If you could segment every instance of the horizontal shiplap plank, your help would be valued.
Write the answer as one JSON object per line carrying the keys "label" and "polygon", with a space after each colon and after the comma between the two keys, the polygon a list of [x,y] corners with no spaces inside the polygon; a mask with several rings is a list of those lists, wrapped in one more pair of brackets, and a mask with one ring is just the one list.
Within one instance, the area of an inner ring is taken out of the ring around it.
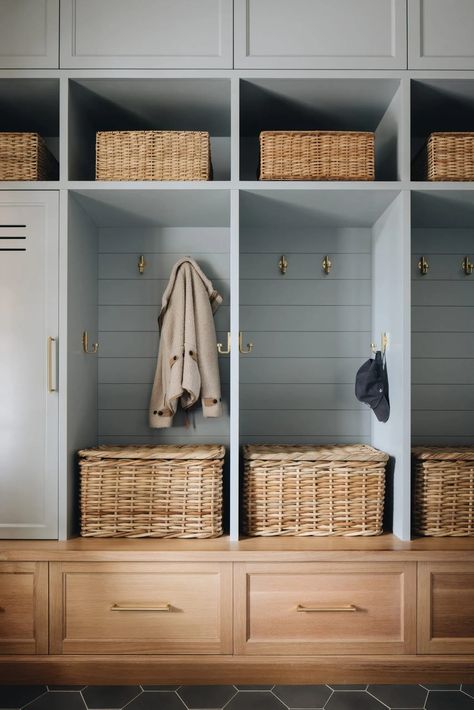
{"label": "horizontal shiplap plank", "polygon": [[253,342],[254,346],[252,353],[245,357],[252,358],[284,357],[294,359],[294,362],[288,361],[289,372],[298,368],[298,358],[307,356],[324,358],[337,357],[362,358],[370,352],[370,333],[358,332],[295,332],[291,333],[279,332],[272,332],[244,331],[243,338],[244,345],[248,342]]}
{"label": "horizontal shiplap plank", "polygon": [[[100,353],[100,357],[113,358],[113,357],[128,358],[143,358],[156,356],[158,352],[158,333],[148,332],[109,332],[99,332]],[[217,340],[226,343],[227,341],[227,333],[217,332]]]}
{"label": "horizontal shiplap plank", "polygon": [[[265,305],[267,306],[246,305],[240,307],[240,324],[242,330],[258,331],[262,329],[286,332],[307,330],[308,331],[369,331],[371,326],[371,306],[287,306],[283,305],[279,306]],[[220,314],[218,310],[216,317]]]}
{"label": "horizontal shiplap plank", "polygon": [[367,280],[318,280],[314,279],[295,281],[281,279],[259,281],[240,279],[240,296],[242,305],[283,305],[313,305],[317,306],[330,305],[371,305],[371,282]]}
{"label": "horizontal shiplap plank", "polygon": [[453,410],[474,412],[474,385],[459,384],[455,385],[450,384],[446,385],[437,384],[435,385],[412,385],[412,410],[432,410],[436,411],[445,410]]}
{"label": "horizontal shiplap plank", "polygon": [[441,307],[431,306],[415,306],[412,307],[412,328],[413,332],[474,332],[474,306]]}
{"label": "horizontal shiplap plank", "polygon": [[454,357],[452,358],[414,358],[412,361],[412,382],[415,384],[428,384],[432,385],[443,384],[474,384],[474,360],[467,358]]}
{"label": "horizontal shiplap plank", "polygon": [[414,333],[412,337],[412,355],[416,358],[454,358],[458,357],[469,358],[474,358],[474,333],[466,333],[462,332],[454,333],[430,332],[432,333]]}
{"label": "horizontal shiplap plank", "polygon": [[[99,436],[149,436],[155,431],[148,426],[148,410],[99,410]],[[190,414],[189,424],[186,428],[183,411],[179,411],[172,427],[156,430],[162,439],[172,439],[176,436],[187,436],[191,439],[194,435],[207,436],[227,436],[229,431],[229,420],[226,405],[223,401],[223,416],[218,418],[203,418],[202,410],[198,409],[195,413]]]}
{"label": "horizontal shiplap plank", "polygon": [[330,436],[347,437],[370,436],[370,417],[373,416],[370,411],[287,411],[282,408],[277,411],[261,410],[242,410],[240,416],[240,428],[242,437],[249,435],[263,437],[268,435],[289,436],[295,435],[304,436]]}
{"label": "horizontal shiplap plank", "polygon": [[302,357],[298,359],[296,365],[285,357],[250,358],[246,356],[240,359],[240,379],[242,383],[262,383],[329,384],[333,383],[340,384],[352,384],[355,380],[355,374],[365,359],[360,357],[348,358],[341,357],[331,358]]}
{"label": "horizontal shiplap plank", "polygon": [[455,281],[429,280],[423,281],[420,279],[412,282],[412,301],[415,306],[459,306],[463,307],[474,306],[474,275],[473,278],[467,277]]}
{"label": "horizontal shiplap plank", "polygon": [[281,229],[255,228],[246,227],[241,230],[240,239],[240,247],[241,253],[260,253],[264,254],[273,253],[287,254],[288,250],[292,253],[322,253],[331,255],[341,253],[355,254],[360,253],[371,254],[372,246],[372,235],[370,229],[360,228],[349,229],[319,228],[312,229],[308,228],[298,228],[297,231],[286,228]]}
{"label": "horizontal shiplap plank", "polygon": [[285,275],[280,274],[279,268],[280,254],[276,253],[261,254],[243,253],[240,257],[240,272],[242,277],[246,279],[271,279],[278,278],[287,280],[316,279],[328,280],[333,279],[371,279],[371,259],[369,254],[347,254],[329,255],[332,266],[330,273],[326,275],[322,268],[322,261],[326,255],[322,253],[299,253],[285,252],[288,263],[287,271]]}
{"label": "horizontal shiplap plank", "polygon": [[[122,305],[99,306],[99,331],[143,331],[158,332],[158,315],[161,307],[154,306],[136,305],[132,306]],[[222,331],[228,331],[230,327],[230,317],[229,306],[222,305],[217,311],[214,316],[214,320],[216,329]]]}
{"label": "horizontal shiplap plank", "polygon": [[230,229],[217,227],[211,228],[139,228],[129,227],[125,228],[102,228],[99,233],[99,253],[125,253],[129,254],[156,253],[162,254],[169,253],[178,257],[188,255],[189,251],[204,254],[225,253],[229,251],[230,235]]}
{"label": "horizontal shiplap plank", "polygon": [[419,435],[412,436],[412,446],[427,446],[431,445],[440,446],[474,446],[474,434],[470,436],[456,436],[452,435],[450,436],[430,434],[430,435],[419,436]]}
{"label": "horizontal shiplap plank", "polygon": [[[140,445],[147,444],[156,445],[162,443],[162,436],[159,430],[155,430],[155,435],[130,436],[132,435],[123,436],[111,435],[112,436],[103,435],[98,437],[98,445]],[[229,444],[229,436],[218,436],[213,434],[200,436],[193,434],[190,442],[190,435],[186,434],[178,435],[171,430],[166,436],[166,444],[186,445],[187,444],[215,444],[224,445],[228,450]],[[227,466],[224,466],[224,479],[227,474]]]}
{"label": "horizontal shiplap plank", "polygon": [[[117,383],[115,384],[100,384],[98,391],[98,401],[100,410],[135,410],[148,408],[152,388],[152,384],[129,384]],[[225,386],[222,390],[222,401],[228,403],[229,399],[229,387]]]}
{"label": "horizontal shiplap plank", "polygon": [[[98,377],[99,383],[147,384],[152,384],[154,377],[158,358],[154,357],[99,357],[98,364]],[[228,356],[220,356],[219,361],[221,383],[229,383],[230,375],[230,361]]]}
{"label": "horizontal shiplap plank", "polygon": [[463,256],[474,253],[474,248],[473,229],[453,228],[442,228],[414,228],[412,234],[412,252],[414,256],[440,254],[447,255],[449,259],[455,254]]}
{"label": "horizontal shiplap plank", "polygon": [[[140,280],[153,279],[167,280],[174,265],[181,258],[181,254],[147,253],[142,252],[135,254],[109,253],[99,254],[99,279],[136,279]],[[199,265],[209,279],[228,279],[230,267],[229,253],[203,254],[188,250],[186,255],[192,257]],[[140,274],[137,267],[138,257],[142,253],[146,261],[144,274]]]}
{"label": "horizontal shiplap plank", "polygon": [[304,435],[297,435],[295,434],[287,436],[283,435],[269,435],[267,434],[263,436],[247,435],[241,435],[241,444],[259,444],[263,443],[272,444],[295,444],[299,445],[304,444],[318,445],[335,444],[345,445],[348,444],[366,444],[370,445],[371,441],[370,436],[337,436],[333,435],[319,436],[310,434]]}
{"label": "horizontal shiplap plank", "polygon": [[365,405],[361,404],[355,397],[354,384],[343,385],[331,384],[320,384],[316,385],[302,384],[245,384],[240,387],[240,407],[245,410],[260,409],[280,409],[301,411],[306,410],[356,410],[365,409]]}
{"label": "horizontal shiplap plank", "polygon": [[[424,275],[420,274],[418,267],[418,263],[421,255],[413,255],[412,260],[412,277],[414,281],[447,280],[451,280],[464,279],[466,276],[462,268],[462,262],[465,255],[457,254],[442,254],[424,253],[423,255],[429,266],[428,272]],[[474,253],[474,239],[471,249]]]}
{"label": "horizontal shiplap plank", "polygon": [[[162,296],[168,282],[167,280],[107,279],[99,280],[98,295],[99,305],[154,305],[158,307],[161,302]],[[229,304],[229,282],[224,280],[216,280],[213,284],[215,289],[221,294],[225,303]]]}
{"label": "horizontal shiplap plank", "polygon": [[444,436],[474,436],[474,411],[469,412],[463,411],[448,411],[444,409],[439,411],[412,411],[412,431],[414,436],[431,436],[435,435]]}

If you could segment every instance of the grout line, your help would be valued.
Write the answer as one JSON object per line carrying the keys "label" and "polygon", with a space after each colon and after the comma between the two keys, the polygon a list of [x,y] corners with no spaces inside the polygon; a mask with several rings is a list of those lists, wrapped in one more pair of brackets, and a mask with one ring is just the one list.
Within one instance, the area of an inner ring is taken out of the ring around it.
{"label": "grout line", "polygon": [[366,692],[369,696],[374,698],[374,699],[380,703],[389,710],[391,710],[390,706],[389,706],[384,702],[371,693],[368,689],[369,686],[366,687],[368,688],[364,691],[362,692]]}
{"label": "grout line", "polygon": [[[21,710],[23,710],[33,703],[34,702],[42,697],[47,694],[50,691],[46,690],[38,696],[33,699],[26,704],[22,706],[21,705]],[[45,686],[46,688],[49,686]]]}

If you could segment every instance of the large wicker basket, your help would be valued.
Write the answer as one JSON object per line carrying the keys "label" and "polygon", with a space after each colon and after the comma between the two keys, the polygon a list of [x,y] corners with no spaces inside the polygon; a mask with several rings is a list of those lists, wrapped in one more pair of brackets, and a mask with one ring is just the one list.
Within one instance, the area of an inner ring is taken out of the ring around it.
{"label": "large wicker basket", "polygon": [[474,536],[474,448],[463,447],[451,448],[416,447],[412,450],[413,460],[414,493],[413,514],[414,531],[418,534],[429,536]]}
{"label": "large wicker basket", "polygon": [[0,132],[0,180],[24,181],[52,180],[58,179],[58,164],[56,160],[47,148],[43,139],[38,133],[24,132]]}
{"label": "large wicker basket", "polygon": [[324,131],[263,131],[260,135],[260,180],[328,180],[369,181],[374,180],[374,132]]}
{"label": "large wicker basket", "polygon": [[211,445],[189,446],[167,446],[104,446],[80,451],[81,490],[80,494],[81,516],[81,535],[93,537],[111,537],[210,538],[220,536],[222,532],[222,496],[224,447]]}
{"label": "large wicker basket", "polygon": [[427,171],[427,180],[432,181],[474,181],[474,132],[445,132],[443,133],[432,133],[428,140],[426,149]]}
{"label": "large wicker basket", "polygon": [[385,469],[388,455],[369,446],[361,445],[316,447],[308,446],[275,446],[256,445],[244,447],[245,470],[244,497],[246,532],[252,536],[361,536],[376,535],[382,533],[385,483]]}
{"label": "large wicker basket", "polygon": [[109,131],[96,133],[96,179],[103,181],[204,181],[212,179],[209,133],[192,131]]}

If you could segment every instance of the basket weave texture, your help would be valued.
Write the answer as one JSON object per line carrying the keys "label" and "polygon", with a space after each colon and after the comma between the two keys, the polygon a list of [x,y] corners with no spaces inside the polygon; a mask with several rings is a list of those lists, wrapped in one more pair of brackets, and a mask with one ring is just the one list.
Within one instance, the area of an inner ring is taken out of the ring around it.
{"label": "basket weave texture", "polygon": [[225,449],[221,446],[206,445],[196,446],[103,446],[80,451],[81,490],[80,495],[81,519],[81,535],[89,537],[110,537],[205,538],[216,537],[222,535],[222,472]]}
{"label": "basket weave texture", "polygon": [[427,143],[427,180],[432,181],[474,181],[474,132],[445,132],[443,133],[431,133]]}
{"label": "basket weave texture", "polygon": [[414,493],[413,519],[415,533],[427,536],[474,536],[474,448],[462,447],[457,448],[443,447],[439,448],[425,447],[417,447],[412,450],[413,459]]}
{"label": "basket weave texture", "polygon": [[374,160],[374,132],[322,131],[262,131],[260,135],[260,180],[332,180],[369,181],[374,180],[375,173]]}
{"label": "basket weave texture", "polygon": [[275,446],[256,445],[244,447],[245,470],[244,497],[246,532],[252,536],[363,536],[376,535],[382,533],[385,484],[385,469],[389,456],[369,446],[361,445],[314,447],[310,446]]}
{"label": "basket weave texture", "polygon": [[0,132],[0,180],[10,180],[21,181],[30,180],[34,181],[43,180],[53,180],[58,178],[58,163],[47,148],[43,139],[38,133],[24,132]]}
{"label": "basket weave texture", "polygon": [[151,181],[203,181],[212,179],[209,133],[192,131],[108,131],[96,133],[96,179],[103,181]]}

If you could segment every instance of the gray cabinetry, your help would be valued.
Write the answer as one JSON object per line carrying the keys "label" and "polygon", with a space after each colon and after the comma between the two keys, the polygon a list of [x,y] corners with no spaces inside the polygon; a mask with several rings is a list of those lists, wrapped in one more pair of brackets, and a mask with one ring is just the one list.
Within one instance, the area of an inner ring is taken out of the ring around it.
{"label": "gray cabinetry", "polygon": [[58,67],[59,33],[59,0],[0,0],[0,68],[53,68]]}
{"label": "gray cabinetry", "polygon": [[235,46],[234,63],[236,68],[377,68],[406,68],[406,0],[310,0],[235,0]]}
{"label": "gray cabinetry", "polygon": [[232,68],[232,0],[133,0],[61,0],[61,67],[88,68]]}
{"label": "gray cabinetry", "polygon": [[474,69],[474,1],[468,0],[409,0],[409,67],[416,69]]}

